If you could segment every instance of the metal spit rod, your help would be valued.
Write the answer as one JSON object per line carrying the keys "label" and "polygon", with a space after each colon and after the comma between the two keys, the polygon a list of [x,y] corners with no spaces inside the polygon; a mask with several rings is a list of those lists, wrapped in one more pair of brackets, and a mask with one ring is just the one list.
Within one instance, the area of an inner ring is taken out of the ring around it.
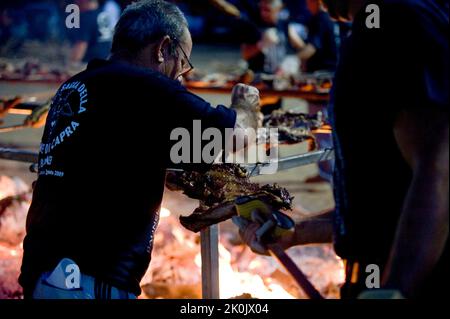
{"label": "metal spit rod", "polygon": [[31,151],[14,149],[10,148],[0,148],[0,159],[2,159],[16,161],[28,163],[37,163],[38,161],[38,153]]}
{"label": "metal spit rod", "polygon": [[[260,163],[243,165],[252,177],[257,176],[261,174],[261,169],[276,162],[278,166],[278,171],[291,169],[297,167],[334,159],[334,149],[324,149],[316,151],[285,157],[269,162]],[[10,160],[35,164],[38,162],[38,153],[31,151],[8,148],[0,148],[0,159]],[[180,171],[180,169],[169,168],[168,171]]]}

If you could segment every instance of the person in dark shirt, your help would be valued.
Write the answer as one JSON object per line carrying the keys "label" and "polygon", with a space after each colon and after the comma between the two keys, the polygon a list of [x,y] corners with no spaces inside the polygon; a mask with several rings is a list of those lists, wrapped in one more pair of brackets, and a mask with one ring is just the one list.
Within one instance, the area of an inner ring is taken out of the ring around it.
{"label": "person in dark shirt", "polygon": [[[159,0],[149,0],[135,3],[127,7],[117,25],[109,60],[94,60],[89,63],[87,69],[71,78],[60,87],[54,98],[47,119],[39,154],[39,176],[34,188],[32,203],[28,213],[22,266],[19,280],[26,298],[134,298],[140,294],[140,281],[149,265],[155,228],[157,227],[167,167],[193,167],[188,163],[177,163],[171,155],[174,129],[184,129],[193,134],[193,120],[201,120],[201,129],[216,128],[224,134],[235,127],[237,118],[245,119],[255,115],[246,108],[232,109],[222,106],[213,107],[207,102],[186,90],[178,80],[193,68],[189,60],[192,48],[192,42],[185,17],[175,5]],[[258,102],[257,89],[239,84],[233,92],[233,102],[254,107]],[[205,167],[211,163],[200,161],[198,168]],[[81,272],[77,285],[73,276]],[[189,147],[189,154],[196,155]]]}
{"label": "person in dark shirt", "polygon": [[335,32],[335,26],[328,13],[324,11],[320,0],[307,0],[306,3],[311,15],[306,25],[308,31],[308,35],[305,41],[299,40],[296,46],[299,58],[302,62],[302,67],[305,72],[326,71],[334,71],[337,63],[337,48]]}
{"label": "person in dark shirt", "polygon": [[71,62],[75,63],[86,62],[86,63],[95,58],[103,59],[107,58],[110,50],[114,30],[114,26],[111,22],[114,18],[109,11],[106,11],[104,6],[100,6],[97,0],[78,0],[74,2],[80,7],[80,28],[75,28],[69,29],[69,38],[72,42]]}
{"label": "person in dark shirt", "polygon": [[242,43],[241,50],[242,56],[248,63],[251,70],[258,73],[262,73],[275,74],[279,69],[287,54],[288,42],[289,41],[286,22],[280,19],[280,13],[283,7],[283,2],[280,0],[259,0],[260,16],[258,22],[242,19],[239,24],[239,29],[241,32]]}
{"label": "person in dark shirt", "polygon": [[296,22],[304,25],[307,22],[311,15],[306,5],[306,0],[284,0],[285,5],[287,9],[289,12],[289,18],[291,22]]}
{"label": "person in dark shirt", "polygon": [[[330,113],[333,129],[336,164],[334,176],[335,210],[298,224],[294,235],[281,241],[284,247],[300,244],[330,242],[334,238],[335,250],[345,261],[346,282],[341,291],[342,298],[399,298],[444,298],[439,287],[448,280],[449,176],[449,41],[448,36],[449,18],[448,1],[430,0],[340,1],[326,0],[331,16],[344,21],[353,20],[352,33],[344,44],[334,83]],[[261,253],[261,246],[255,246],[258,223],[248,225],[242,224],[243,238]],[[366,11],[367,3],[378,6],[380,17],[380,27],[370,27],[377,19],[371,16],[373,9]],[[383,276],[375,280],[377,267]],[[375,286],[367,286],[367,280]]]}

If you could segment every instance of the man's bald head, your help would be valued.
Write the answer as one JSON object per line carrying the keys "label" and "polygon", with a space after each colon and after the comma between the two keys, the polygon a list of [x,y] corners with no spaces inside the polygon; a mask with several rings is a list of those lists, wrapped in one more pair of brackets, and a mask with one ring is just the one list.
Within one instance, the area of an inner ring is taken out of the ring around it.
{"label": "man's bald head", "polygon": [[[188,24],[184,15],[176,5],[162,0],[145,0],[136,2],[131,4],[125,9],[116,26],[111,51],[112,54],[127,54],[131,56],[135,56],[143,49],[150,44],[159,40],[165,36],[169,36],[171,40],[176,39],[180,42],[187,40],[188,36]],[[175,45],[171,48],[175,51]]]}

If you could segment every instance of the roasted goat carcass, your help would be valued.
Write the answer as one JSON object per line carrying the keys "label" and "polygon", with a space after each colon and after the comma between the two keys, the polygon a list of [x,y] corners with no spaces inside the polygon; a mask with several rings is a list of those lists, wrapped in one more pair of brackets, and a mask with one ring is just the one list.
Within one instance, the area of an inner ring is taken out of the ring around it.
{"label": "roasted goat carcass", "polygon": [[264,126],[268,128],[278,128],[279,137],[279,141],[287,144],[298,143],[309,139],[314,146],[314,138],[312,134],[312,131],[321,127],[324,125],[323,117],[321,113],[312,115],[308,114],[290,111],[282,111],[278,110],[271,113],[264,121]]}
{"label": "roasted goat carcass", "polygon": [[0,79],[15,81],[39,81],[62,82],[68,79],[74,73],[63,69],[59,66],[52,66],[48,65],[35,61],[28,61],[16,62],[12,63],[5,60],[0,60]]}
{"label": "roasted goat carcass", "polygon": [[307,114],[299,112],[291,111],[286,111],[276,110],[269,115],[265,120],[264,125],[272,127],[277,127],[281,126],[286,127],[304,127],[310,129],[320,128],[323,124],[323,117],[322,113],[312,114]]}
{"label": "roasted goat carcass", "polygon": [[197,232],[211,225],[227,220],[236,214],[232,206],[236,198],[240,196],[249,196],[260,199],[275,209],[291,209],[292,201],[293,198],[285,188],[280,187],[276,184],[260,186],[259,184],[250,182],[246,170],[237,164],[225,164],[214,164],[210,169],[205,172],[191,171],[185,171],[168,174],[166,183],[171,190],[183,190],[186,195],[194,199],[200,200],[201,204],[190,216],[181,216],[180,221],[183,226],[192,231]]}

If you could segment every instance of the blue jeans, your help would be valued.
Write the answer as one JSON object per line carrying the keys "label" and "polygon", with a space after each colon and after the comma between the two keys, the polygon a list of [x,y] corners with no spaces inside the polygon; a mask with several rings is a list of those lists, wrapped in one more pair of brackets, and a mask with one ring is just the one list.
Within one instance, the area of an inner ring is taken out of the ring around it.
{"label": "blue jeans", "polygon": [[32,295],[32,299],[136,299],[135,295],[129,292],[122,290],[100,281],[91,276],[82,273],[78,271],[77,273],[73,272],[74,269],[78,269],[76,264],[68,258],[64,258],[55,268],[52,272],[43,273],[38,280]]}

